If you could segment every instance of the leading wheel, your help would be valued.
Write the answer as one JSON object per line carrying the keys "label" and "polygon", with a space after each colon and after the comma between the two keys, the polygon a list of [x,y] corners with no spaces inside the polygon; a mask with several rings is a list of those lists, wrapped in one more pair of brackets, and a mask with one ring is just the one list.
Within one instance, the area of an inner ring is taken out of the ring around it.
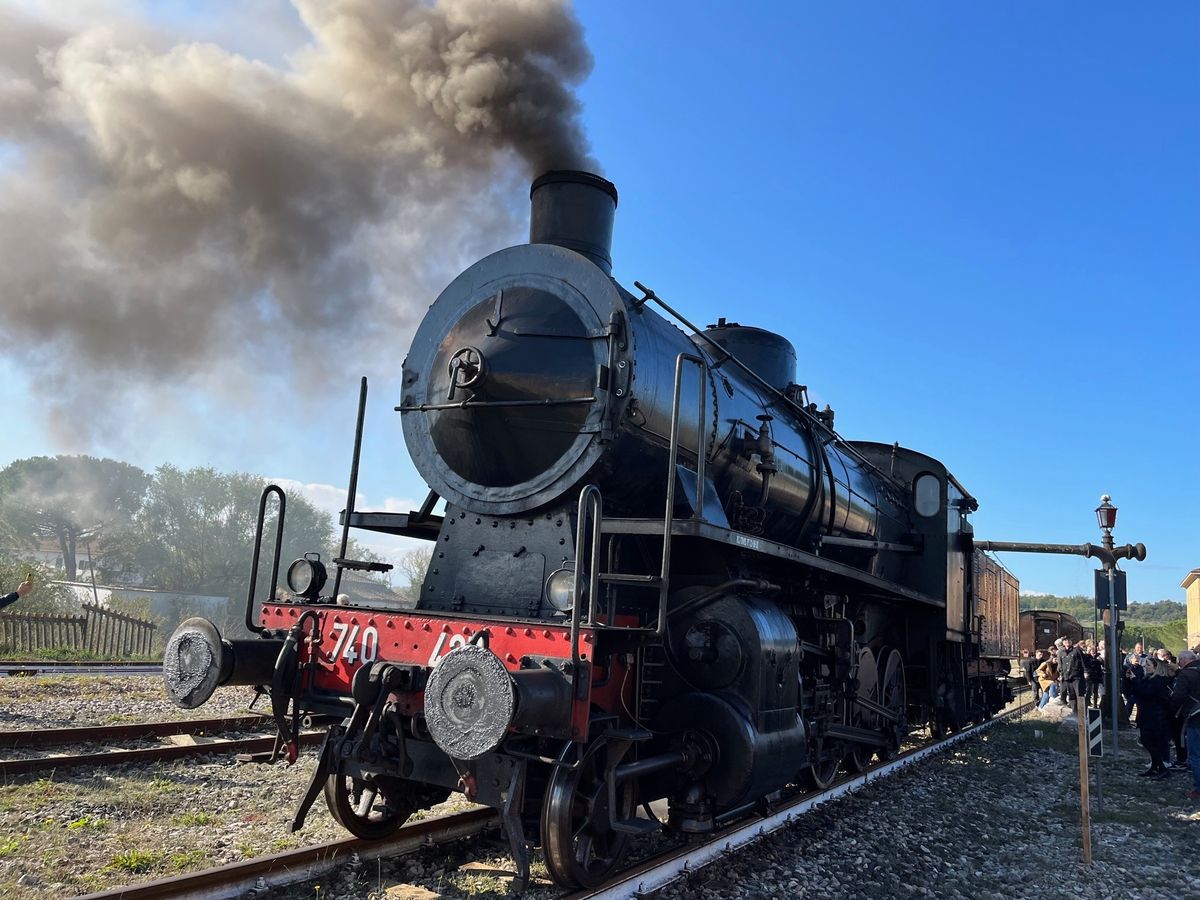
{"label": "leading wheel", "polygon": [[327,779],[324,790],[326,801],[331,813],[337,822],[353,835],[366,840],[379,840],[394,834],[415,811],[415,804],[394,789],[387,794],[374,782],[334,773]]}
{"label": "leading wheel", "polygon": [[600,884],[617,868],[625,850],[628,835],[612,830],[612,822],[633,819],[636,810],[635,784],[632,780],[616,785],[616,809],[611,809],[604,779],[604,741],[591,744],[577,767],[556,766],[548,784],[543,806],[541,829],[543,849],[548,870],[554,881],[561,886],[590,888]]}
{"label": "leading wheel", "polygon": [[[802,771],[802,777],[807,786],[816,790],[824,790],[831,786],[836,777],[840,762],[837,758],[808,765]],[[820,748],[818,743],[818,753]]]}

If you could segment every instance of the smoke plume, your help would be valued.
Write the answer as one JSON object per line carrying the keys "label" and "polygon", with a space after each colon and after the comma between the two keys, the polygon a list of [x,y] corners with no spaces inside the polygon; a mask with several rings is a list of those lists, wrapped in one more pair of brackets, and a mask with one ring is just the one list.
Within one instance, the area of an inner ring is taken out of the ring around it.
{"label": "smoke plume", "polygon": [[578,23],[564,0],[295,0],[310,41],[276,66],[206,43],[182,41],[139,22],[64,25],[0,7],[0,333],[7,351],[26,367],[64,446],[76,450],[102,438],[115,409],[148,415],[213,390],[223,403],[252,394],[262,379],[309,391],[358,372],[396,373],[417,319],[438,291],[465,264],[518,238],[523,183],[545,168],[590,167],[574,91],[592,66]]}

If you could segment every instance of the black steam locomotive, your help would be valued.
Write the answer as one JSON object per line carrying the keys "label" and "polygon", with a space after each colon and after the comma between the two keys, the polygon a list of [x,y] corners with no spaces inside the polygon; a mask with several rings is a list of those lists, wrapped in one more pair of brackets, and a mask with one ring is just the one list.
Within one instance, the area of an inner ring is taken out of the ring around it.
{"label": "black steam locomotive", "polygon": [[[431,305],[404,364],[399,411],[409,452],[431,491],[421,510],[402,515],[346,509],[343,526],[429,539],[434,549],[419,602],[411,611],[338,605],[317,558],[293,562],[287,579],[296,599],[247,604],[256,640],[226,641],[204,619],[185,622],[168,644],[164,669],[171,697],[189,708],[205,701],[218,684],[264,684],[292,755],[300,717],[335,716],[310,789],[296,816],[296,828],[322,789],[334,816],[357,836],[387,836],[414,812],[457,791],[500,810],[522,877],[528,873],[528,847],[540,844],[553,879],[565,886],[593,886],[617,866],[629,837],[663,827],[682,834],[708,833],[797,781],[828,786],[842,766],[854,771],[895,752],[914,725],[945,731],[991,715],[1009,698],[1006,677],[1017,648],[1017,583],[974,548],[968,516],[978,504],[940,461],[894,444],[842,440],[796,379],[794,347],[780,335],[727,321],[698,331],[640,283],[632,294],[610,277],[610,240],[618,192],[607,180],[582,172],[550,172],[533,182],[531,241],[481,259],[456,278]],[[665,822],[637,812],[666,798]],[[369,565],[340,558],[337,571]]]}

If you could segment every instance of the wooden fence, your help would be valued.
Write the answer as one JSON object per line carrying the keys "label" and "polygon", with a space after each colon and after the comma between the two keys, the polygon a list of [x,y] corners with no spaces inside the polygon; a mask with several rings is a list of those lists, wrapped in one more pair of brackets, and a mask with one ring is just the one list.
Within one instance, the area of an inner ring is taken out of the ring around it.
{"label": "wooden fence", "polygon": [[122,614],[93,603],[83,604],[84,614],[79,616],[44,614],[8,613],[0,615],[0,652],[17,653],[60,649],[111,657],[150,656],[154,651],[155,623]]}

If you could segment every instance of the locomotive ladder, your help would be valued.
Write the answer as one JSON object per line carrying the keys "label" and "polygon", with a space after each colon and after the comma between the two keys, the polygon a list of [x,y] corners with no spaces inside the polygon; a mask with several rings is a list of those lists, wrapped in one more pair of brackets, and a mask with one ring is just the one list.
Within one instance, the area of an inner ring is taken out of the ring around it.
{"label": "locomotive ladder", "polygon": [[[707,452],[704,429],[707,408],[708,364],[702,356],[680,353],[676,358],[672,406],[665,509],[662,524],[663,549],[659,575],[640,575],[602,571],[600,556],[603,501],[599,487],[590,484],[581,491],[578,503],[576,546],[577,569],[572,607],[571,634],[574,662],[578,668],[578,632],[580,627],[586,574],[588,606],[585,623],[590,626],[597,625],[597,598],[601,584],[657,588],[659,593],[657,618],[655,628],[615,626],[611,620],[604,626],[609,629],[664,636],[666,629],[676,490],[682,377],[685,364],[696,365],[699,371],[696,465],[697,500],[694,504],[691,519],[703,521]],[[586,558],[588,562],[586,573],[579,566]]]}

